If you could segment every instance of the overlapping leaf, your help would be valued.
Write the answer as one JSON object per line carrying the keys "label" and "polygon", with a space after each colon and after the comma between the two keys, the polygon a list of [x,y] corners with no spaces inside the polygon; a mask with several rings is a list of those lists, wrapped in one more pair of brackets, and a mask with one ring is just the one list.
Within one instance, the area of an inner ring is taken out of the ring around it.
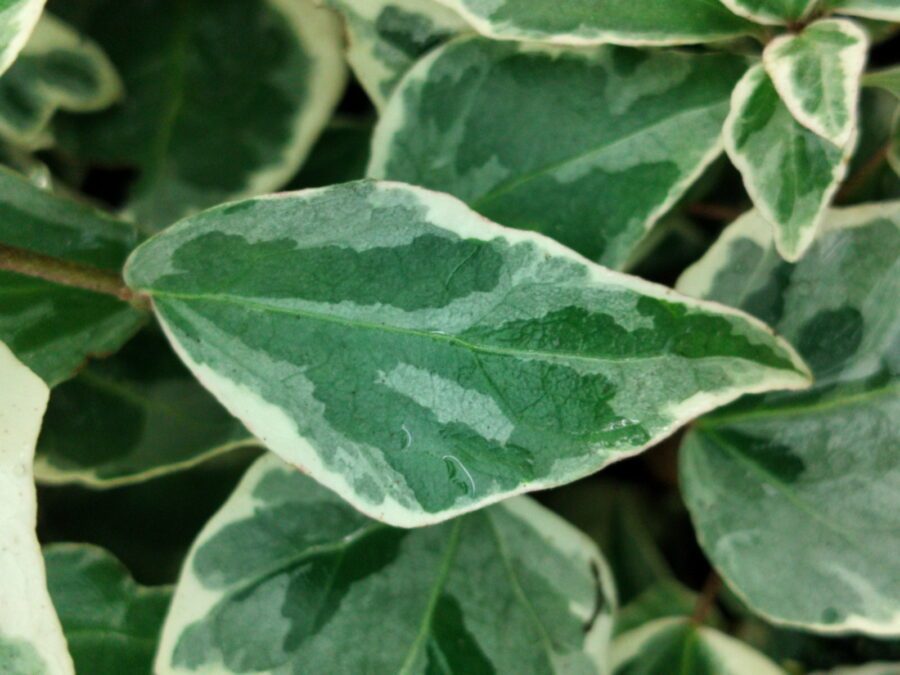
{"label": "overlapping leaf", "polygon": [[432,673],[604,673],[616,597],[604,562],[588,538],[528,498],[520,498],[436,527],[401,531],[367,519],[326,490],[270,454],[253,466],[233,495],[201,533],[185,565],[165,626],[155,672],[160,674],[200,672],[235,673],[241,672]]}
{"label": "overlapping leaf", "polygon": [[275,190],[292,177],[329,117],[344,87],[344,69],[338,21],[328,10],[319,8],[310,0],[169,0],[149,4],[143,0],[93,0],[78,18],[79,25],[103,46],[119,70],[128,94],[120,106],[89,118],[68,118],[57,134],[69,151],[90,162],[135,167],[141,174],[130,195],[128,209],[139,222],[165,227],[184,214],[231,199]]}
{"label": "overlapping leaf", "polygon": [[762,64],[750,69],[734,90],[731,110],[725,128],[725,146],[730,157],[742,174],[745,186],[758,210],[774,226],[776,247],[787,260],[799,260],[814,239],[819,223],[845,175],[856,141],[855,136],[843,147],[837,146],[798,123],[782,100]]}
{"label": "overlapping leaf", "polygon": [[376,127],[369,176],[402,181],[454,194],[487,217],[503,225],[539,231],[609,267],[622,268],[650,227],[668,210],[721,151],[721,129],[727,115],[730,93],[747,67],[744,59],[731,55],[688,54],[665,51],[650,52],[614,47],[567,51],[476,39],[457,40],[420,62],[403,81]]}
{"label": "overlapping leaf", "polygon": [[732,13],[723,5],[705,0],[679,0],[675,2],[661,2],[657,0],[611,0],[601,4],[596,0],[568,0],[563,3],[554,3],[543,0],[439,0],[445,5],[455,10],[484,35],[497,39],[536,41],[573,45],[608,43],[638,46],[700,43],[743,35],[753,30],[753,25]]}
{"label": "overlapping leaf", "polygon": [[[57,284],[43,279],[0,270],[0,337],[24,363],[52,386],[72,376],[88,357],[114,352],[133,335],[146,316],[127,303],[109,295]],[[133,226],[106,216],[93,209],[53,195],[35,186],[24,178],[5,169],[0,169],[0,246],[10,246],[111,273],[119,273],[126,257],[137,242],[137,235]],[[16,253],[1,248],[4,264]]]}
{"label": "overlapping leaf", "polygon": [[32,473],[35,444],[49,393],[47,386],[15,357],[5,345],[0,343],[0,488],[0,652],[0,671],[7,673],[75,675],[60,625],[47,591],[44,567],[35,530],[37,518],[37,499]]}
{"label": "overlapping leaf", "polygon": [[327,0],[328,4],[341,12],[345,21],[348,42],[347,59],[360,83],[377,108],[382,108],[399,80],[416,60],[448,39],[471,29],[460,16],[436,0]]}
{"label": "overlapping leaf", "polygon": [[93,675],[125,675],[150,673],[164,616],[171,597],[171,588],[150,588],[137,585],[122,564],[106,551],[93,546],[74,544],[56,544],[43,549],[49,592],[59,617],[77,672]]}
{"label": "overlapping leaf", "polygon": [[79,483],[95,487],[112,487],[146,480],[172,471],[184,469],[214,456],[237,448],[257,444],[239,422],[229,415],[180,363],[160,334],[148,331],[132,341],[116,356],[91,364],[74,378],[54,389],[39,440],[35,472],[38,480],[45,483]]}
{"label": "overlapping leaf", "polygon": [[796,23],[807,17],[815,8],[819,0],[721,0],[721,2],[736,14],[758,23],[775,25]]}
{"label": "overlapping leaf", "polygon": [[493,225],[450,196],[400,184],[363,182],[225,205],[184,221],[140,246],[125,267],[129,285],[152,296],[155,310],[177,351],[194,373],[263,443],[372,516],[403,527],[434,523],[517,493],[568,482],[642,450],[692,418],[747,392],[805,387],[808,375],[791,348],[749,317],[677,296],[667,289],[597,267],[545,237]]}
{"label": "overlapping leaf", "polygon": [[713,629],[699,626],[686,619],[660,619],[617,637],[613,645],[613,658],[612,675],[657,675],[661,673],[669,675],[783,675],[783,671],[763,655],[739,641]]}
{"label": "overlapping leaf", "polygon": [[69,26],[49,13],[45,13],[15,63],[0,79],[0,137],[13,144],[28,149],[38,149],[52,144],[53,137],[48,125],[57,109],[81,112],[101,110],[114,102],[122,93],[121,83],[111,63],[100,49]]}
{"label": "overlapping leaf", "polygon": [[864,31],[851,21],[840,19],[817,21],[798,34],[779,37],[768,44],[763,54],[766,70],[781,98],[796,120],[809,129],[839,147],[845,147],[858,132],[859,91],[867,54],[868,40]]}
{"label": "overlapping leaf", "polygon": [[863,17],[876,20],[900,22],[900,5],[894,0],[824,0],[823,5],[839,13]]}
{"label": "overlapping leaf", "polygon": [[682,489],[704,549],[719,570],[750,607],[774,621],[826,633],[864,632],[876,635],[900,635],[900,496],[900,430],[896,422],[900,409],[898,390],[900,320],[894,310],[900,293],[900,201],[832,212],[817,242],[797,265],[787,264],[775,254],[766,224],[753,213],[734,224],[700,263],[685,275],[678,286],[683,291],[738,306],[768,322],[799,348],[816,375],[815,388],[802,394],[775,394],[750,398],[700,420],[684,441],[681,454]]}
{"label": "overlapping leaf", "polygon": [[4,73],[11,65],[20,51],[25,45],[40,16],[46,0],[0,0],[0,74]]}

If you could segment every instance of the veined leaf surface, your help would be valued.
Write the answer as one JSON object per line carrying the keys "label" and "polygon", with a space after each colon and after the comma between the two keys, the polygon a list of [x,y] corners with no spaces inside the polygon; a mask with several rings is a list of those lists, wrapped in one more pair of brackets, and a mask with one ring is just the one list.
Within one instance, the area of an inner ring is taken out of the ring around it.
{"label": "veined leaf surface", "polygon": [[367,519],[326,490],[270,454],[257,461],[231,497],[200,534],[187,560],[165,625],[155,672],[161,675],[198,672],[287,674],[297,672],[380,673],[604,673],[616,596],[605,563],[590,540],[555,515],[524,496],[432,528],[401,530]]}
{"label": "veined leaf surface", "polygon": [[722,5],[704,0],[679,0],[675,2],[660,2],[656,0],[570,0],[560,4],[539,0],[439,0],[444,4],[458,12],[482,34],[495,39],[535,41],[569,45],[589,45],[608,43],[634,46],[688,44],[712,41],[746,34],[754,30],[753,25],[732,13]]}
{"label": "veined leaf surface", "polygon": [[827,0],[824,4],[838,13],[857,16],[876,20],[900,22],[900,4],[895,0]]}
{"label": "veined leaf surface", "polygon": [[656,675],[663,673],[670,675],[785,675],[783,671],[763,655],[742,642],[710,628],[696,625],[688,619],[674,618],[654,621],[617,637],[613,644],[613,656],[612,675]]}
{"label": "veined leaf surface", "polygon": [[798,34],[781,36],[769,43],[764,52],[764,61],[767,72],[782,100],[799,123],[839,147],[845,147],[858,132],[859,92],[868,49],[868,39],[864,31],[851,21],[842,19],[816,21]]}
{"label": "veined leaf surface", "polygon": [[158,330],[149,330],[140,334],[115,356],[90,364],[73,379],[55,388],[48,407],[38,444],[35,472],[38,482],[56,484],[77,483],[93,487],[106,488],[139,482],[191,466],[217,455],[242,447],[258,445],[242,425],[222,408],[182,365]]}
{"label": "veined leaf surface", "polygon": [[669,51],[650,52],[610,46],[584,50],[565,50],[474,38],[454,41],[419,62],[398,87],[376,128],[369,177],[407,182],[453,194],[490,219],[507,226],[539,231],[607,266],[621,269],[652,225],[686,192],[697,177],[722,151],[721,130],[727,115],[731,91],[746,69],[745,59],[732,55],[688,54]]}
{"label": "veined leaf surface", "polygon": [[371,516],[395,525],[416,526],[437,522],[518,493],[569,482],[644,449],[690,419],[748,392],[806,387],[808,374],[792,349],[761,324],[743,314],[683,298],[664,288],[601,268],[541,235],[503,228],[486,221],[453,197],[401,184],[366,181],[224,205],[185,220],[143,244],[125,266],[128,284],[152,296],[156,312],[178,353],[202,383],[266,445]]}
{"label": "veined leaf surface", "polygon": [[726,151],[743,176],[744,184],[759,212],[774,226],[777,250],[788,260],[799,260],[814,239],[819,223],[845,175],[856,141],[855,136],[842,149],[798,123],[782,100],[762,64],[750,69],[735,89],[724,135]]}
{"label": "veined leaf surface", "polygon": [[23,364],[18,361],[6,345],[0,343],[0,479],[0,626],[0,672],[30,674],[75,675],[60,625],[47,591],[44,566],[35,530],[37,517],[37,499],[32,472],[35,444],[49,393],[47,386]]}
{"label": "veined leaf surface", "polygon": [[38,149],[52,144],[53,138],[49,125],[54,114],[59,109],[80,112],[101,110],[114,102],[122,93],[122,85],[114,68],[102,50],[67,24],[49,13],[44,13],[26,45],[13,65],[0,79],[0,137],[13,144],[28,149]]}
{"label": "veined leaf surface", "polygon": [[61,142],[75,155],[95,163],[132,166],[141,171],[126,208],[139,222],[162,228],[183,215],[221,202],[277,189],[292,177],[325,124],[343,90],[345,75],[338,20],[330,11],[318,7],[310,0],[165,0],[151,4],[141,0],[95,0],[79,19],[79,26],[100,43],[120,71],[128,95],[121,105],[97,115],[64,118],[57,130]]}
{"label": "veined leaf surface", "polygon": [[419,58],[452,37],[471,30],[467,23],[457,14],[436,0],[326,0],[327,4],[340,12],[344,18],[347,34],[347,59],[357,78],[377,108],[383,108],[387,99],[400,79]]}
{"label": "veined leaf surface", "polygon": [[[114,352],[135,333],[146,315],[114,297],[54,283],[33,277],[0,270],[0,337],[24,363],[52,386],[72,376],[88,357]],[[91,208],[53,195],[7,169],[0,168],[0,243],[106,271],[119,273],[127,255],[138,242],[134,226],[111,218]]]}
{"label": "veined leaf surface", "polygon": [[865,632],[875,635],[900,635],[900,454],[898,375],[900,371],[900,318],[895,310],[900,291],[900,201],[830,212],[822,233],[800,263],[790,265],[777,257],[765,222],[753,213],[733,224],[703,260],[685,274],[678,287],[685,292],[739,306],[771,324],[798,348],[814,371],[816,385],[804,394],[781,393],[745,399],[698,421],[681,448],[681,488],[697,528],[700,543],[722,575],[751,608],[773,621],[825,633]]}
{"label": "veined leaf surface", "polygon": [[798,22],[806,18],[820,0],[721,0],[721,2],[736,14],[758,23],[774,25],[788,24]]}
{"label": "veined leaf surface", "polygon": [[171,587],[144,587],[136,584],[125,567],[108,552],[98,547],[81,544],[53,544],[43,550],[49,592],[61,622],[77,672],[92,675],[138,675],[150,673],[165,613],[171,598]]}
{"label": "veined leaf surface", "polygon": [[46,0],[0,0],[0,74],[4,73],[10,66],[26,43],[40,16]]}

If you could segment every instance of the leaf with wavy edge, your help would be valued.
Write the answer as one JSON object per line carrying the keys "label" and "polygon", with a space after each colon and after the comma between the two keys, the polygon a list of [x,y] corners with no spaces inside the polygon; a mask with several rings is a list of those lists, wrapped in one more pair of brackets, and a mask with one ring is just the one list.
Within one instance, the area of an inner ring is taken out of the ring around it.
{"label": "leaf with wavy edge", "polygon": [[53,544],[43,549],[49,592],[63,628],[78,673],[93,675],[124,675],[150,673],[162,624],[172,593],[171,587],[145,587],[135,583],[127,569],[107,551],[98,547],[84,544]]}
{"label": "leaf with wavy edge", "polygon": [[332,494],[269,453],[252,466],[231,497],[198,536],[184,567],[164,629],[155,671],[161,675],[196,672],[284,673],[297,671],[354,673],[511,672],[521,673],[568,672],[587,674],[604,672],[616,595],[606,565],[596,547],[582,534],[529,498],[519,498],[436,527],[400,531],[364,517]]}
{"label": "leaf with wavy edge", "polygon": [[784,675],[783,671],[762,654],[736,639],[710,628],[697,625],[689,619],[665,618],[655,621],[618,636],[613,643],[612,654],[612,675],[657,675],[662,672],[671,675]]}
{"label": "leaf with wavy edge", "polygon": [[401,527],[435,523],[519,493],[569,482],[643,450],[688,420],[748,392],[807,386],[807,371],[791,348],[754,319],[721,307],[688,300],[667,289],[601,268],[540,235],[495,226],[450,196],[401,184],[365,181],[225,205],[185,220],[140,246],[126,264],[126,282],[153,298],[155,310],[177,352],[198,378],[262,442],[373,517]]}
{"label": "leaf with wavy edge", "polygon": [[37,498],[32,472],[35,445],[49,393],[43,381],[18,360],[5,344],[0,343],[0,479],[0,626],[0,667],[4,672],[47,673],[54,675],[75,674],[60,624],[47,590],[44,565],[35,531],[37,516]]}
{"label": "leaf with wavy edge", "polygon": [[40,17],[46,0],[0,0],[0,74],[4,73],[14,61],[21,50],[25,45]]}
{"label": "leaf with wavy edge", "polygon": [[900,429],[896,422],[900,413],[898,350],[900,319],[893,309],[900,294],[900,201],[831,211],[815,244],[798,264],[791,265],[777,257],[766,223],[756,214],[747,215],[728,228],[718,243],[678,281],[680,291],[737,306],[767,321],[795,345],[813,369],[817,383],[803,394],[776,393],[745,399],[698,421],[681,448],[681,487],[704,549],[722,575],[749,606],[772,622],[828,634],[859,632],[882,636],[900,635],[900,536]]}
{"label": "leaf with wavy edge", "polygon": [[774,226],[776,246],[783,257],[791,261],[799,259],[811,244],[824,214],[846,173],[856,142],[855,135],[842,149],[799,124],[782,101],[762,64],[750,69],[734,90],[730,112],[724,130],[725,147],[729,156],[742,175],[744,184],[758,210]]}
{"label": "leaf with wavy edge", "polygon": [[454,41],[419,62],[399,86],[376,127],[368,175],[373,178],[403,181],[454,194],[491,220],[512,227],[539,231],[607,266],[622,269],[656,221],[666,213],[722,151],[721,130],[727,115],[731,91],[746,69],[746,60],[733,55],[688,54],[671,51],[650,52],[616,47],[574,50],[496,42],[475,38]]}
{"label": "leaf with wavy edge", "polygon": [[839,147],[845,147],[858,132],[859,93],[868,50],[868,38],[865,32],[852,21],[840,19],[816,21],[798,34],[780,36],[767,45],[762,56],[765,68],[781,98],[796,120],[815,133]]}

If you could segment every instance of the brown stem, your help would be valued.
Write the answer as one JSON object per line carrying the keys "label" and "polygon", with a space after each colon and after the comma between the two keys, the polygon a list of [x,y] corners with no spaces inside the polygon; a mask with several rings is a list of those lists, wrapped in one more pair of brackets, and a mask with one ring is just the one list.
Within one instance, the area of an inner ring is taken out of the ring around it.
{"label": "brown stem", "polygon": [[142,309],[146,309],[150,306],[146,296],[135,293],[127,287],[119,276],[110,272],[48,256],[5,244],[0,244],[0,269],[46,280],[51,282],[112,296]]}
{"label": "brown stem", "polygon": [[891,144],[887,143],[876,151],[852,176],[847,179],[835,198],[838,202],[843,201],[851,196],[867,182],[886,160],[891,146]]}
{"label": "brown stem", "polygon": [[712,570],[706,580],[703,587],[694,609],[691,619],[695,624],[703,624],[715,605],[717,597],[722,587],[722,581],[716,571]]}
{"label": "brown stem", "polygon": [[744,213],[744,211],[735,207],[725,205],[701,203],[695,203],[688,206],[687,210],[689,214],[695,216],[709,220],[724,222],[730,222],[736,219]]}

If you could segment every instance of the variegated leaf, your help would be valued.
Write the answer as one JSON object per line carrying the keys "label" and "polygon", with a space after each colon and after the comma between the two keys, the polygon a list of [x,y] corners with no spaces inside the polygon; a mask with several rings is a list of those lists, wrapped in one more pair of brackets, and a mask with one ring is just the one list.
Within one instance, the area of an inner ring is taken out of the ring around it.
{"label": "variegated leaf", "polygon": [[26,43],[40,16],[46,0],[0,0],[0,74],[4,73],[10,66]]}
{"label": "variegated leaf", "polygon": [[898,99],[900,99],[900,65],[892,68],[888,68],[868,73],[863,77],[862,84],[868,87],[877,87],[889,92]]}
{"label": "variegated leaf", "polygon": [[900,372],[900,317],[894,309],[900,293],[900,201],[830,212],[822,233],[802,261],[792,266],[777,257],[765,221],[752,213],[731,226],[703,260],[685,274],[678,286],[682,291],[741,307],[773,325],[800,350],[814,371],[816,385],[804,394],[781,393],[749,398],[698,421],[681,448],[681,485],[703,548],[726,580],[751,608],[773,621],[824,633],[866,632],[875,635],[900,635],[900,474],[900,443],[898,379]]}
{"label": "variegated leaf", "polygon": [[820,0],[721,0],[721,2],[736,14],[758,23],[774,25],[792,24],[804,20],[816,7]]}
{"label": "variegated leaf", "polygon": [[857,133],[860,85],[867,55],[868,39],[865,32],[850,20],[832,19],[814,22],[800,33],[778,37],[766,46],[763,57],[766,70],[781,98],[796,120],[809,129],[839,147],[845,147]]}
{"label": "variegated leaf", "polygon": [[601,268],[542,236],[493,225],[450,196],[400,184],[362,182],[224,205],[181,222],[142,245],[125,266],[128,284],[153,298],[155,310],[180,356],[197,376],[263,443],[368,514],[395,525],[416,526],[437,522],[518,493],[569,482],[644,449],[692,418],[748,392],[807,386],[807,372],[790,347],[746,315],[685,299],[664,288]]}
{"label": "variegated leaf", "polygon": [[60,624],[47,591],[44,566],[35,530],[37,515],[37,498],[32,473],[35,444],[49,393],[47,386],[0,342],[0,482],[0,671],[6,675],[75,675]]}
{"label": "variegated leaf", "polygon": [[605,266],[622,268],[650,227],[674,204],[721,151],[721,129],[727,115],[730,93],[747,67],[743,58],[731,55],[692,54],[663,51],[650,52],[616,47],[572,50],[475,39],[456,40],[421,61],[405,78],[376,126],[369,177],[398,180],[453,194],[487,217],[503,225],[542,232]]}
{"label": "variegated leaf", "polygon": [[128,95],[120,106],[98,115],[61,118],[57,127],[58,138],[68,151],[89,162],[136,167],[141,173],[130,193],[126,211],[140,223],[162,227],[191,212],[231,199],[266,193],[283,185],[293,176],[330,116],[346,82],[338,19],[330,11],[319,7],[311,0],[164,0],[150,4],[142,0],[94,0],[79,19],[79,26],[105,49],[120,72]]}
{"label": "variegated leaf", "polygon": [[48,13],[44,13],[28,42],[11,68],[0,79],[0,137],[10,143],[28,149],[37,149],[52,144],[53,138],[48,126],[55,112],[60,109],[76,112],[86,112],[100,110],[112,104],[122,93],[122,86],[113,66],[99,47],[59,19]]}
{"label": "variegated leaf", "polygon": [[43,553],[49,592],[63,628],[77,672],[86,675],[141,675],[150,673],[165,613],[173,593],[169,587],[144,587],[136,584],[125,567],[108,552],[97,547],[81,544],[55,544],[45,548]]}
{"label": "variegated leaf", "polygon": [[[614,634],[618,636],[640,627],[645,624],[664,618],[689,618],[696,608],[698,596],[672,577],[671,579],[660,581],[649,587],[629,603],[624,605],[616,614]],[[713,615],[712,620],[720,623],[721,617]]]}
{"label": "variegated leaf", "polygon": [[900,22],[900,4],[895,0],[824,0],[823,6],[842,14],[852,15],[876,20]]}
{"label": "variegated leaf", "polygon": [[575,529],[528,498],[518,498],[478,513],[430,528],[402,531],[368,519],[269,453],[252,467],[233,495],[201,533],[185,564],[165,626],[155,672],[161,675],[177,673],[383,673],[604,673],[616,596],[604,562],[594,545]]}
{"label": "variegated leaf", "polygon": [[612,675],[733,675],[785,675],[783,671],[762,654],[735,639],[710,628],[699,626],[687,619],[674,618],[657,620],[617,637],[613,644],[612,655]]}
{"label": "variegated leaf", "polygon": [[731,110],[725,126],[725,147],[732,161],[741,172],[747,190],[760,212],[774,227],[776,247],[787,260],[798,260],[814,239],[819,223],[845,175],[856,141],[855,136],[841,149],[798,123],[783,102],[762,65],[757,65],[750,69],[735,89],[732,99]]}
{"label": "variegated leaf", "polygon": [[825,671],[818,671],[811,675],[900,675],[900,663],[875,662],[856,666],[845,666],[839,667]]}
{"label": "variegated leaf", "polygon": [[467,23],[457,14],[436,0],[326,0],[327,4],[333,7],[343,15],[347,32],[347,59],[357,78],[377,108],[381,109],[401,77],[421,57],[450,38],[471,30]]}
{"label": "variegated leaf", "polygon": [[134,338],[117,356],[92,363],[73,379],[54,388],[38,444],[35,472],[38,482],[56,484],[76,483],[97,488],[108,488],[139,482],[191,466],[237,448],[258,445],[242,425],[227,413],[181,364],[158,330],[149,330]]}
{"label": "variegated leaf", "polygon": [[53,195],[7,169],[0,168],[0,336],[23,362],[52,386],[70,377],[90,357],[114,352],[137,331],[147,315],[117,298],[3,270],[15,254],[2,246],[9,246],[118,274],[127,255],[136,244],[137,236],[134,226],[111,218],[91,208]]}
{"label": "variegated leaf", "polygon": [[596,0],[567,0],[563,4],[543,0],[439,0],[445,5],[456,11],[481,33],[494,39],[535,41],[571,45],[591,45],[605,43],[635,46],[687,44],[714,41],[746,34],[754,30],[753,25],[732,13],[717,1],[701,0],[662,1],[658,0],[615,0],[611,2]]}

